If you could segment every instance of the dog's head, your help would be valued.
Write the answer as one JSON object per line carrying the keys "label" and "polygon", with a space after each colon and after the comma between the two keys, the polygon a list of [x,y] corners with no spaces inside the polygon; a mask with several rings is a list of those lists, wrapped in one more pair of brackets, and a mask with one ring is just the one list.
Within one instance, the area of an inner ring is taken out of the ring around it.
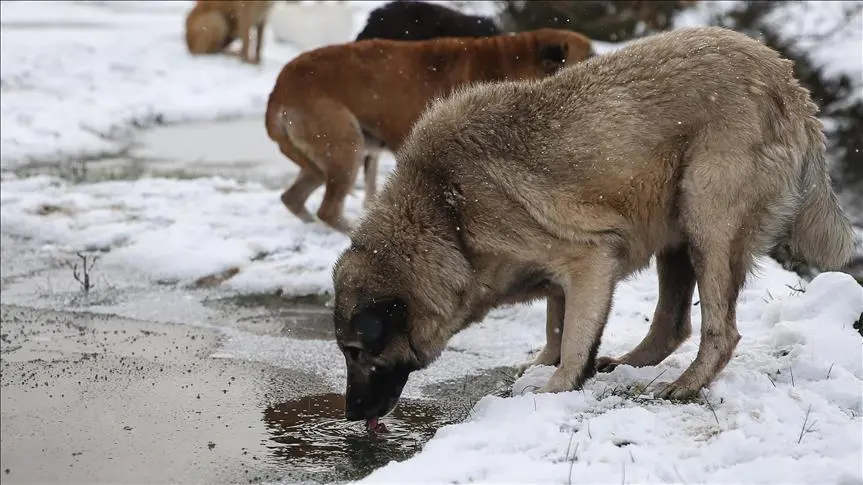
{"label": "dog's head", "polygon": [[396,406],[410,373],[428,366],[444,349],[450,337],[460,330],[465,323],[460,315],[460,293],[466,284],[467,271],[459,261],[460,253],[444,244],[424,243],[413,254],[393,250],[392,240],[386,243],[364,245],[354,240],[352,246],[342,254],[336,263],[333,272],[335,295],[334,321],[336,341],[345,358],[347,370],[346,401],[346,419],[351,420],[369,420],[387,415]]}
{"label": "dog's head", "polygon": [[575,32],[559,29],[544,28],[535,31],[537,57],[540,69],[547,75],[553,74],[567,66],[586,59],[592,56],[592,49],[590,40],[583,35]]}

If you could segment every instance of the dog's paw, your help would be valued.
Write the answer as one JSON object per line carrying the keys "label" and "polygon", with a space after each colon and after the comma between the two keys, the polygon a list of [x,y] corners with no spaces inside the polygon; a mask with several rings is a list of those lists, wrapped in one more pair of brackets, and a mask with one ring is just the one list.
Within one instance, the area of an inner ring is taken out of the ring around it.
{"label": "dog's paw", "polygon": [[536,366],[558,366],[560,360],[560,356],[554,352],[548,351],[547,347],[533,358],[521,364],[516,367],[516,373],[517,377],[521,376],[530,368]]}
{"label": "dog's paw", "polygon": [[609,357],[600,357],[596,359],[595,367],[597,372],[604,373],[610,372],[614,370],[617,366],[623,363],[620,359]]}
{"label": "dog's paw", "polygon": [[655,397],[662,399],[681,401],[688,401],[697,397],[702,387],[681,376],[682,377],[671,383],[665,382],[660,382],[655,385],[658,392],[653,393]]}
{"label": "dog's paw", "polygon": [[539,393],[555,393],[571,391],[581,386],[581,377],[572,372],[562,367],[558,367],[545,385],[536,392]]}

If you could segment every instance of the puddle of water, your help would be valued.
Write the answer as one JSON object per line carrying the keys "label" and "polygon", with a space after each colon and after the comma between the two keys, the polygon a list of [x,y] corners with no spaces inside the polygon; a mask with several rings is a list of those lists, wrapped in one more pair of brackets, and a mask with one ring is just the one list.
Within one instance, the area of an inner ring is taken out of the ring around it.
{"label": "puddle of water", "polygon": [[446,424],[447,413],[430,401],[403,399],[392,413],[381,420],[386,426],[389,433],[373,435],[366,432],[362,422],[349,422],[344,419],[344,395],[331,393],[308,396],[292,401],[270,406],[264,410],[264,421],[271,436],[267,446],[274,457],[286,460],[295,469],[301,469],[306,478],[350,480],[359,479],[393,460],[404,460],[415,454],[440,426]]}

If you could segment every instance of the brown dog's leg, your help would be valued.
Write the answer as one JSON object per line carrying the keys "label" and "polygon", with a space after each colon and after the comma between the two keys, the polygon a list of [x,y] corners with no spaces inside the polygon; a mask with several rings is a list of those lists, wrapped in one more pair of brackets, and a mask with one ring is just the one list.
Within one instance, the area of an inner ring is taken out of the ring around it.
{"label": "brown dog's leg", "polygon": [[597,370],[601,372],[611,372],[619,363],[636,367],[658,365],[691,335],[691,302],[696,280],[687,246],[683,245],[672,249],[667,249],[659,253],[656,258],[659,284],[659,299],[650,328],[646,336],[633,350],[619,358],[602,357],[597,360]]}
{"label": "brown dog's leg", "polygon": [[373,149],[364,157],[364,186],[365,192],[363,206],[366,209],[376,194],[377,184],[377,177],[379,162],[379,152]]}
{"label": "brown dog's leg", "polygon": [[252,20],[250,13],[243,6],[239,6],[237,14],[237,22],[239,33],[241,36],[241,48],[239,56],[241,60],[247,63],[254,63],[250,57]]}
{"label": "brown dog's leg", "polygon": [[319,187],[323,184],[323,180],[317,172],[303,168],[300,172],[291,186],[282,193],[281,197],[282,203],[293,213],[304,222],[311,223],[316,221],[315,217],[305,208],[305,203],[309,196]]}
{"label": "brown dog's leg", "polygon": [[254,63],[258,65],[261,61],[261,54],[263,42],[265,22],[263,20],[256,24],[255,56]]}
{"label": "brown dog's leg", "polygon": [[344,201],[352,189],[358,173],[361,169],[365,152],[363,139],[358,122],[350,110],[341,103],[324,98],[308,99],[305,103],[281,108],[285,110],[301,114],[302,123],[290,123],[284,126],[289,143],[280,143],[283,153],[306,169],[316,171],[325,182],[326,188],[323,201],[317,213],[318,217],[336,230],[347,233],[350,228],[343,214]]}
{"label": "brown dog's leg", "polygon": [[347,174],[341,172],[337,172],[331,177],[327,179],[326,190],[323,201],[317,213],[318,217],[323,221],[338,231],[345,233],[349,232],[351,228],[349,224],[345,219],[343,213],[344,202],[347,196],[351,191],[353,184],[354,178]]}
{"label": "brown dog's leg", "polygon": [[559,364],[561,355],[561,346],[564,317],[565,298],[562,292],[556,292],[547,298],[546,343],[542,350],[532,359],[522,364],[517,367],[517,375],[521,375],[529,368],[538,365],[555,366]]}

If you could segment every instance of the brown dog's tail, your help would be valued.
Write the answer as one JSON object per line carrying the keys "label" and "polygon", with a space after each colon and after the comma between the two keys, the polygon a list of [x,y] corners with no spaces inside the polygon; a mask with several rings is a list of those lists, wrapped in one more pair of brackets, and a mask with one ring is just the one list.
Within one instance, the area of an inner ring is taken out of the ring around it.
{"label": "brown dog's tail", "polygon": [[281,113],[281,108],[274,99],[272,93],[269,99],[265,117],[265,123],[267,132],[270,139],[278,143],[285,137],[288,136],[282,126]]}
{"label": "brown dog's tail", "polygon": [[832,188],[824,155],[824,138],[820,128],[820,123],[813,119],[814,124],[808,128],[809,134],[808,146],[799,180],[799,192],[802,198],[796,217],[791,225],[788,244],[792,257],[806,262],[823,271],[838,270],[845,266],[854,255],[856,238],[849,220],[842,209]]}

